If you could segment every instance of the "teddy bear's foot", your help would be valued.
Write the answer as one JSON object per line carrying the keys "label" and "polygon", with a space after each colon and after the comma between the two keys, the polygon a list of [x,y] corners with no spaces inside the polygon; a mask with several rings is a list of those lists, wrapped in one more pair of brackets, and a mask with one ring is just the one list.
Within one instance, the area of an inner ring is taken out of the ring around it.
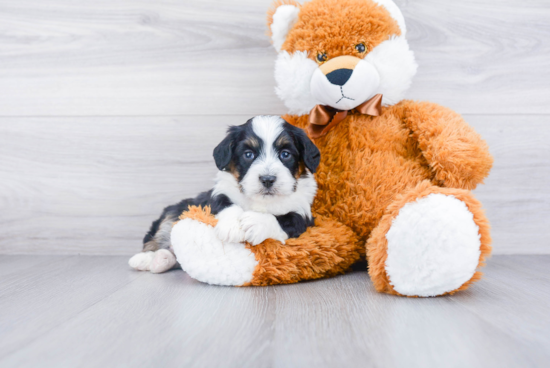
{"label": "teddy bear's foot", "polygon": [[185,218],[174,225],[171,235],[172,248],[183,270],[187,272],[190,277],[202,282],[218,285],[234,285],[239,286],[252,281],[253,273],[258,263],[254,254],[248,249],[244,243],[236,242],[223,242],[217,237],[213,226],[190,218]]}
{"label": "teddy bear's foot", "polygon": [[415,202],[408,204],[401,209],[386,235],[388,246],[386,264],[386,272],[395,290],[404,295],[432,296],[446,293],[459,288],[463,284],[472,278],[478,265],[480,254],[480,246],[479,229],[473,219],[473,215],[463,202],[451,196],[446,196],[442,194],[432,194]]}
{"label": "teddy bear's foot", "polygon": [[409,296],[437,296],[463,289],[481,276],[476,270],[490,251],[488,229],[488,225],[479,204],[468,191],[435,187],[424,184],[420,193],[412,193],[397,201],[396,205],[390,206],[389,213],[384,217],[368,242],[369,272],[378,290],[391,293]]}

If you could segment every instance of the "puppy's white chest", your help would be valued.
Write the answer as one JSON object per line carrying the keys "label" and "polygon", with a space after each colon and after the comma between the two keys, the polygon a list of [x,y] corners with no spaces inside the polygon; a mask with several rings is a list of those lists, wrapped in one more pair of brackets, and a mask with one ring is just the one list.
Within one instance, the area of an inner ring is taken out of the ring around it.
{"label": "puppy's white chest", "polygon": [[250,204],[247,209],[248,210],[261,213],[270,213],[269,211],[269,207],[266,203],[262,203],[254,202]]}

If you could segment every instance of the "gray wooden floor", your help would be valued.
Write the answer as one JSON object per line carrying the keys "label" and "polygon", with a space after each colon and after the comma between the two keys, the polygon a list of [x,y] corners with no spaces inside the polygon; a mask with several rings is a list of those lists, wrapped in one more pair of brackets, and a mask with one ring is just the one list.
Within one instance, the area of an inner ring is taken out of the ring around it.
{"label": "gray wooden floor", "polygon": [[469,290],[450,297],[410,299],[375,293],[365,271],[314,282],[263,288],[236,288],[211,286],[194,281],[179,269],[160,276],[132,271],[126,265],[127,258],[119,256],[29,256],[1,255],[0,260],[0,367],[7,367],[273,367],[355,367],[549,367],[550,360],[550,256],[494,256],[489,262],[484,279]]}

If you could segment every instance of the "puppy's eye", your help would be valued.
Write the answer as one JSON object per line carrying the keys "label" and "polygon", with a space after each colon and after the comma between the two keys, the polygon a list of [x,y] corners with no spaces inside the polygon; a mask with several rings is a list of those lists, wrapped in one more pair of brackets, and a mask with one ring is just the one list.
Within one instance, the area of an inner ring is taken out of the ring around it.
{"label": "puppy's eye", "polygon": [[364,53],[366,51],[366,47],[364,43],[360,43],[355,46],[356,51],[360,53]]}
{"label": "puppy's eye", "polygon": [[254,152],[253,152],[249,150],[247,152],[246,150],[243,154],[244,159],[249,161],[253,160],[255,156]]}
{"label": "puppy's eye", "polygon": [[318,63],[322,63],[326,61],[328,58],[327,54],[325,53],[318,53],[316,59]]}
{"label": "puppy's eye", "polygon": [[288,151],[286,150],[282,150],[279,155],[280,159],[284,161],[290,159],[291,157],[291,153]]}

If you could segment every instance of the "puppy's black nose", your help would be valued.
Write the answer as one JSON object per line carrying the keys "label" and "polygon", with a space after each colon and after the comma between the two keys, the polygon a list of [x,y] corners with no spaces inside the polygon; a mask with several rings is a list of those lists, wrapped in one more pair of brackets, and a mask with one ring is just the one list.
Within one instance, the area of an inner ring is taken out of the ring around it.
{"label": "puppy's black nose", "polygon": [[327,74],[326,77],[329,81],[331,83],[337,85],[342,86],[348,81],[354,71],[351,69],[346,69],[342,68],[344,69],[337,69]]}
{"label": "puppy's black nose", "polygon": [[271,188],[276,180],[276,176],[266,175],[268,176],[260,176],[260,178],[259,178],[261,182],[265,188]]}

